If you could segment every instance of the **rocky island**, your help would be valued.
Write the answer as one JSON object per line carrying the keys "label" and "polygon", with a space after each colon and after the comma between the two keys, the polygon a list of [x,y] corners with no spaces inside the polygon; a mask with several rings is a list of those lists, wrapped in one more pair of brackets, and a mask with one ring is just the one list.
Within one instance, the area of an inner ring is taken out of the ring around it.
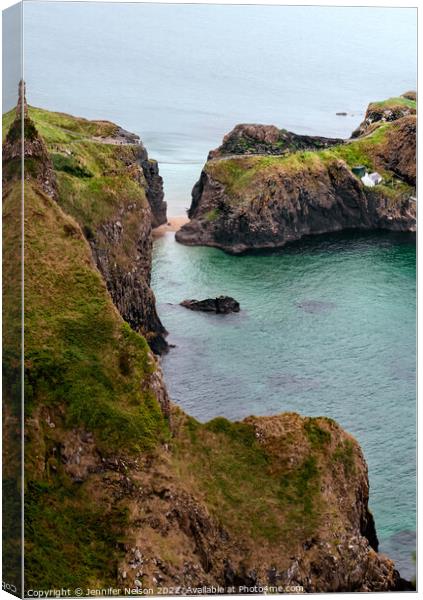
{"label": "rocky island", "polygon": [[[203,425],[170,402],[155,352],[163,351],[165,331],[157,315],[154,296],[150,288],[152,227],[162,221],[165,210],[159,173],[140,142],[107,121],[91,121],[24,105],[25,196],[25,492],[25,586],[36,589],[125,587],[133,590],[152,589],[204,590],[204,586],[221,586],[225,592],[288,591],[324,592],[397,590],[407,588],[391,560],[379,553],[374,520],[368,508],[369,488],[366,462],[357,442],[328,417],[308,418],[290,412],[272,417],[251,417],[237,423],[218,417]],[[252,207],[262,218],[256,244],[269,244],[269,224],[281,198],[291,198],[279,223],[290,223],[291,238],[307,214],[309,229],[322,229],[322,191],[332,186],[324,214],[337,216],[339,226],[361,215],[352,199],[360,199],[374,216],[382,205],[362,188],[338,153],[353,145],[327,147],[327,140],[320,149],[267,158],[259,156],[211,160],[204,170],[191,212],[193,220],[181,237],[198,228],[202,233],[194,242],[213,242],[227,248],[243,201],[245,218],[235,231],[236,251],[254,243],[249,220]],[[21,220],[21,183],[20,174],[21,116],[19,111],[5,114],[3,218],[7,226],[4,237],[4,369],[12,383],[19,373],[17,274]],[[11,497],[19,493],[20,478],[14,479],[20,455],[14,441],[18,420],[16,387],[5,385],[4,427],[6,460],[6,485]],[[392,214],[397,228],[410,228],[413,216],[407,198],[411,184],[398,183],[403,199],[383,195],[386,223]],[[376,136],[397,136],[404,124],[399,121],[391,132],[382,128]],[[16,552],[17,542],[12,533],[4,542],[5,552]],[[275,239],[284,244],[286,233],[274,225]],[[296,186],[305,181],[314,183],[302,193]]]}
{"label": "rocky island", "polygon": [[[347,229],[407,231],[415,231],[416,219],[415,191],[416,179],[416,100],[414,92],[408,92],[402,96],[369,105],[363,122],[348,140],[344,140],[298,135],[266,125],[238,125],[225,137],[221,146],[211,152],[192,193],[192,202],[188,214],[190,221],[176,233],[176,240],[182,244],[213,246],[234,254],[253,249],[280,247],[305,236],[339,231]],[[353,171],[359,166],[369,172],[377,172],[379,185],[369,186]]]}
{"label": "rocky island", "polygon": [[220,296],[216,298],[210,298],[203,300],[188,299],[181,302],[180,305],[194,311],[211,312],[218,314],[226,314],[232,312],[240,312],[240,305],[234,298],[226,296]]}

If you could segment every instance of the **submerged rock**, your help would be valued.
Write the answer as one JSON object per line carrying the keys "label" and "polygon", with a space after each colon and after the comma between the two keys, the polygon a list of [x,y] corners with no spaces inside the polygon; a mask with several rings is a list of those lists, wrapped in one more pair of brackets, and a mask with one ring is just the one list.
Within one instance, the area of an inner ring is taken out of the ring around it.
{"label": "submerged rock", "polygon": [[180,304],[188,309],[196,311],[211,312],[218,314],[226,314],[232,312],[240,312],[240,305],[236,300],[228,296],[218,296],[220,297],[201,300],[189,299],[183,301]]}
{"label": "submerged rock", "polygon": [[304,311],[308,313],[315,314],[327,313],[334,309],[336,305],[332,302],[311,300],[302,300],[304,301],[297,302],[296,306]]}

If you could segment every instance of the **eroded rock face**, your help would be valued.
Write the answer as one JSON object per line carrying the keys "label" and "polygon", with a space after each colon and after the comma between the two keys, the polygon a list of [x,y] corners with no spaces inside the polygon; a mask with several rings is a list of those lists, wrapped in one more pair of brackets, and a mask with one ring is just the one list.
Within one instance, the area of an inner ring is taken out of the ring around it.
{"label": "eroded rock face", "polygon": [[104,278],[113,300],[120,313],[133,329],[142,333],[155,353],[160,354],[167,351],[168,345],[165,339],[167,333],[157,313],[154,294],[150,286],[152,251],[152,228],[166,222],[166,203],[164,202],[163,181],[159,174],[157,162],[149,158],[147,151],[138,136],[117,127],[113,138],[118,144],[131,146],[132,154],[123,153],[122,160],[126,165],[129,174],[140,186],[140,198],[144,190],[148,206],[141,201],[130,204],[122,204],[112,219],[102,224],[94,231],[83,229],[91,246],[96,263]]}
{"label": "eroded rock face", "polygon": [[244,154],[259,154],[282,155],[286,153],[299,150],[320,149],[329,147],[333,145],[343,143],[342,139],[329,138],[314,136],[299,135],[271,125],[247,124],[239,124],[229,133],[224,137],[222,145],[209,153],[208,160],[224,156]]}
{"label": "eroded rock face", "polygon": [[[201,485],[185,489],[172,471],[173,460],[171,451],[166,452],[142,471],[132,471],[130,476],[134,484],[127,487],[132,491],[127,495],[131,508],[131,522],[132,542],[125,546],[125,556],[118,566],[119,583],[132,587],[193,587],[212,586],[233,587],[232,593],[247,593],[268,586],[299,586],[306,592],[383,591],[407,588],[407,583],[401,579],[392,561],[378,553],[373,518],[368,509],[368,481],[366,464],[357,443],[334,423],[318,418],[317,432],[328,436],[325,462],[319,462],[321,477],[315,500],[319,511],[319,521],[312,535],[299,525],[294,537],[276,539],[272,542],[258,541],[223,524],[218,512],[213,513],[201,496]],[[310,446],[303,433],[308,420],[294,414],[262,418],[250,417],[244,422],[254,428],[259,444],[268,457],[269,483],[283,476],[287,469],[293,472],[308,460]],[[169,561],[163,548],[169,545],[179,550]],[[276,519],[279,510],[275,504]]]}
{"label": "eroded rock face", "polygon": [[416,184],[416,140],[417,118],[414,114],[399,119],[387,134],[387,142],[381,146],[378,155],[380,160],[384,166],[409,184],[415,186]]}
{"label": "eroded rock face", "polygon": [[91,246],[96,263],[105,280],[114,303],[122,316],[134,330],[141,332],[146,338],[151,348],[157,355],[166,351],[168,346],[165,337],[167,333],[157,313],[154,294],[150,286],[152,253],[151,214],[149,207],[134,203],[120,208],[114,219],[102,224],[94,233],[85,231]]}
{"label": "eroded rock face", "polygon": [[157,161],[145,157],[141,162],[142,167],[147,184],[147,196],[152,212],[152,227],[155,228],[167,222],[167,205],[164,201],[163,180],[159,173]]}
{"label": "eroded rock face", "polygon": [[[393,101],[394,102],[382,103],[371,103],[368,107],[363,121],[352,134],[352,139],[369,133],[374,130],[374,128],[382,123],[391,122],[410,115],[416,115],[416,108],[408,105]],[[416,100],[416,92],[410,92],[412,91],[404,93],[401,98],[415,102]]]}
{"label": "eroded rock face", "polygon": [[[187,245],[206,245],[218,247],[232,253],[239,253],[251,249],[279,247],[308,235],[339,231],[350,228],[365,229],[384,229],[398,231],[413,231],[415,227],[415,204],[408,194],[394,204],[376,188],[366,189],[343,161],[335,159],[329,163],[298,170],[292,173],[277,172],[271,177],[260,178],[255,187],[254,194],[248,202],[233,202],[228,196],[225,186],[213,178],[213,174],[203,170],[199,184],[194,188],[192,205],[189,214],[191,220],[176,233],[176,240]],[[209,217],[212,210],[216,216],[212,221]]]}

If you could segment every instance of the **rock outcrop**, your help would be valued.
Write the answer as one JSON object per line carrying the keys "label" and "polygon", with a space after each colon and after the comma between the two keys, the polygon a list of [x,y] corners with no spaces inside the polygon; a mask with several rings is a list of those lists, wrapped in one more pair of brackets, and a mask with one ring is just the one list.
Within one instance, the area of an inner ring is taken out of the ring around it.
{"label": "rock outcrop", "polygon": [[[218,586],[222,592],[250,593],[302,591],[308,592],[379,591],[402,589],[406,587],[389,559],[378,554],[373,518],[368,509],[368,490],[367,467],[357,443],[333,422],[325,418],[309,419],[293,414],[262,418],[251,417],[240,423],[228,424],[222,419],[217,419],[204,427],[177,411],[173,417],[174,439],[169,449],[148,468],[130,472],[134,482],[142,481],[142,487],[132,486],[126,494],[130,498],[132,542],[125,545],[125,557],[119,564],[119,583],[131,587],[169,587],[183,591]],[[219,463],[228,453],[231,482],[220,481]],[[168,545],[179,550],[170,558],[164,549]],[[195,484],[180,485],[190,480],[193,472],[197,474]],[[211,500],[219,497],[221,485],[225,492],[220,500]],[[215,490],[207,487],[211,477]]]}
{"label": "rock outcrop", "polygon": [[399,119],[397,122],[393,123],[386,135],[386,141],[378,149],[377,158],[383,166],[397,177],[409,184],[411,186],[416,186],[416,158],[417,118],[414,114]]}
{"label": "rock outcrop", "polygon": [[384,101],[371,103],[367,108],[364,120],[352,134],[353,139],[370,133],[382,123],[388,123],[410,115],[416,115],[416,92],[408,92],[397,98],[391,98]]}
{"label": "rock outcrop", "polygon": [[181,302],[180,305],[193,311],[212,312],[219,314],[227,314],[231,312],[240,312],[240,305],[234,298],[226,296],[219,296],[219,297],[202,300],[188,299]]}
{"label": "rock outcrop", "polygon": [[[339,231],[345,229],[383,229],[397,231],[415,231],[416,211],[415,201],[416,117],[408,113],[413,110],[407,105],[403,112],[382,116],[377,122],[372,120],[372,131],[356,139],[335,143],[323,149],[295,150],[287,150],[283,156],[275,156],[273,152],[252,156],[249,150],[241,153],[241,146],[235,146],[239,155],[222,156],[222,150],[215,151],[203,169],[199,180],[193,188],[192,201],[188,214],[190,221],[176,233],[176,240],[187,245],[210,245],[234,253],[263,248],[280,247],[305,236]],[[383,182],[373,188],[367,188],[351,170],[358,162],[372,171],[378,170],[382,175]],[[225,141],[221,148],[229,148]]]}
{"label": "rock outcrop", "polygon": [[249,154],[253,155],[258,154],[281,155],[291,152],[302,150],[310,150],[323,149],[340,143],[344,140],[338,139],[315,136],[299,135],[283,129],[279,129],[271,125],[247,124],[240,124],[224,137],[222,145],[209,153],[208,159],[241,154]]}
{"label": "rock outcrop", "polygon": [[152,217],[152,227],[155,228],[165,223],[167,219],[166,215],[167,205],[164,199],[163,180],[159,173],[158,164],[156,160],[149,158],[148,153],[139,136],[107,121],[95,121],[95,123],[112,128],[102,135],[92,136],[97,142],[121,145],[129,145],[133,147],[134,155],[135,160],[141,168],[144,176],[142,183],[145,186],[147,198],[151,209]]}
{"label": "rock outcrop", "polygon": [[147,183],[147,196],[152,212],[152,225],[154,229],[167,222],[167,205],[164,201],[163,181],[161,176],[159,175],[158,162],[145,156],[141,159],[140,163]]}
{"label": "rock outcrop", "polygon": [[[52,163],[45,144],[29,116],[25,93],[25,85],[22,80],[19,85],[19,93],[15,119],[8,131],[3,145],[2,156],[2,172],[3,184],[7,185],[11,180],[19,180],[22,176],[22,161],[24,161],[24,179],[36,180],[40,188],[51,197],[57,199],[57,186]],[[22,141],[22,131],[24,136],[24,141]]]}
{"label": "rock outcrop", "polygon": [[[155,354],[161,354],[167,351],[168,347],[166,340],[167,333],[157,313],[154,294],[150,286],[151,274],[152,247],[151,224],[151,213],[147,206],[132,204],[128,206],[120,206],[112,218],[101,224],[93,232],[85,226],[84,231],[90,244],[96,263],[106,282],[108,290],[119,312],[134,330],[143,333]],[[135,221],[136,225],[135,232],[132,230]]]}

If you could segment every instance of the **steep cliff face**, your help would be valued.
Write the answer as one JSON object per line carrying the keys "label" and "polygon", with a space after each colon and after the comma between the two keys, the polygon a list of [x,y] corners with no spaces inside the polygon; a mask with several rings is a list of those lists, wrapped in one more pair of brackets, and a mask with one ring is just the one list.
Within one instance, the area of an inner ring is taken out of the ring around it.
{"label": "steep cliff face", "polygon": [[[42,581],[49,581],[49,587],[80,577],[86,582],[89,571],[95,577],[99,569],[99,580],[107,580],[114,568],[117,527],[120,532],[125,512],[112,502],[98,507],[80,486],[91,472],[104,467],[102,458],[124,451],[132,453],[147,452],[169,438],[169,400],[158,365],[145,340],[125,323],[115,307],[92,257],[92,252],[77,221],[60,209],[57,192],[59,188],[46,145],[30,117],[26,114],[24,132],[31,135],[24,139],[25,159],[31,165],[25,171],[24,193],[25,201],[22,205],[22,183],[11,162],[7,162],[3,193],[4,245],[4,321],[8,324],[3,335],[5,384],[4,409],[4,428],[8,465],[5,480],[9,501],[21,494],[20,453],[16,437],[19,432],[20,394],[14,379],[15,372],[21,375],[19,347],[21,320],[20,283],[17,278],[21,248],[22,219],[25,224],[25,310],[24,315],[25,337],[24,359],[25,377],[25,580],[27,588],[37,586]],[[16,528],[20,529],[19,504],[10,502],[8,519],[16,518],[16,527],[10,529],[5,546],[11,550],[7,574],[9,581],[19,587],[19,546]],[[13,155],[10,148],[15,142],[14,135],[21,130],[19,115],[12,125],[3,147],[6,160]]]}
{"label": "steep cliff face", "polygon": [[411,186],[416,186],[416,136],[417,119],[415,115],[411,115],[400,119],[394,123],[387,132],[385,143],[380,145],[377,158],[385,168],[407,183]]}
{"label": "steep cliff face", "polygon": [[[40,128],[55,136],[34,173],[43,172],[52,157],[59,199],[44,189],[42,181],[29,174],[25,184],[25,440],[25,582],[26,588],[83,590],[116,587],[168,594],[175,592],[204,593],[204,586],[222,586],[226,592],[261,592],[260,586],[271,586],[270,591],[338,591],[385,591],[406,587],[391,561],[377,552],[377,537],[368,505],[367,468],[358,444],[329,418],[304,418],[293,413],[232,423],[221,417],[203,425],[170,404],[158,365],[144,337],[129,327],[117,310],[96,252],[109,252],[105,269],[115,261],[125,260],[115,253],[121,242],[121,228],[138,230],[139,219],[147,214],[150,206],[133,207],[139,200],[140,170],[128,159],[123,176],[116,158],[116,145],[84,140],[62,141],[70,128],[58,128],[56,118],[73,119],[33,110]],[[6,262],[12,257],[20,231],[21,182],[13,177],[5,181],[4,216],[9,228],[4,244]],[[15,311],[11,270],[6,270],[6,316]],[[13,369],[13,356],[6,337],[6,369]],[[119,159],[133,157],[131,148],[119,145]],[[6,419],[6,441],[15,426],[13,419]],[[65,176],[90,180],[77,184]],[[18,490],[19,478],[14,482],[12,472],[10,486]],[[103,180],[94,182],[101,167]],[[117,206],[124,209],[125,215],[116,212]],[[145,264],[144,278],[151,267]]]}
{"label": "steep cliff face", "polygon": [[119,564],[119,580],[122,585],[173,588],[181,589],[214,586],[237,593],[259,593],[268,585],[267,591],[380,591],[400,588],[404,585],[390,560],[378,554],[373,519],[367,508],[368,496],[367,467],[357,443],[328,418],[311,419],[289,414],[265,418],[250,417],[241,423],[232,423],[220,418],[202,425],[176,410],[173,416],[173,438],[169,446],[143,473],[133,473],[134,482],[143,483],[142,487],[134,485],[128,493],[132,507],[130,528],[132,540],[125,545],[125,556]]}
{"label": "steep cliff face", "polygon": [[367,108],[364,120],[352,134],[353,138],[368,134],[382,123],[391,122],[410,115],[416,115],[416,92],[407,92],[401,96],[388,99],[383,101],[371,103]]}
{"label": "steep cliff face", "polygon": [[147,151],[136,136],[107,121],[91,121],[29,107],[29,115],[44,137],[57,182],[57,200],[61,207],[78,221],[91,247],[96,263],[106,282],[109,291],[118,310],[131,327],[145,336],[154,352],[159,354],[167,350],[166,332],[157,314],[154,295],[150,287],[152,244],[151,228],[166,221],[166,205],[163,201],[163,186],[156,162],[148,158]]}
{"label": "steep cliff face", "polygon": [[[193,191],[192,203],[188,215],[191,221],[175,234],[177,241],[190,245],[210,245],[235,253],[254,248],[279,247],[304,236],[353,228],[364,229],[383,229],[399,231],[414,231],[416,212],[414,196],[416,143],[415,132],[415,115],[401,116],[395,121],[381,119],[373,124],[372,131],[361,137],[341,143],[335,139],[324,149],[319,148],[320,140],[313,150],[312,141],[308,142],[310,151],[286,150],[282,156],[275,156],[273,152],[252,156],[250,152],[223,157],[220,150],[207,162]],[[383,175],[383,183],[372,188],[366,187],[352,171],[353,166],[363,165],[370,171],[378,170]]]}

